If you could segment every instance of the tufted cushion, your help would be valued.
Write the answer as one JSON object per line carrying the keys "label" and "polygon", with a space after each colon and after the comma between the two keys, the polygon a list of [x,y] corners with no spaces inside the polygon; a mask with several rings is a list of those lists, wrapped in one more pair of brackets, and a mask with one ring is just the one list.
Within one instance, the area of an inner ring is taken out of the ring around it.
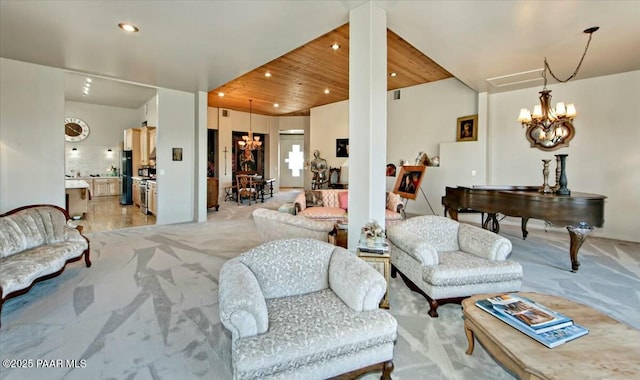
{"label": "tufted cushion", "polygon": [[521,279],[523,272],[520,264],[509,260],[503,261],[493,261],[482,258],[460,251],[452,251],[448,252],[439,252],[439,265],[427,265],[423,267],[423,280],[435,286],[450,286],[476,284],[492,282],[501,282]]}
{"label": "tufted cushion", "polygon": [[338,194],[339,206],[346,211],[348,210],[348,191],[343,191]]}
{"label": "tufted cushion", "polygon": [[295,368],[301,368],[316,362],[327,362],[339,357],[395,341],[397,334],[397,323],[393,317],[384,310],[378,309],[362,312],[356,312],[343,303],[330,289],[299,296],[267,300],[269,319],[269,330],[264,334],[238,339],[232,352],[235,379],[253,379],[282,376],[282,372]]}
{"label": "tufted cushion", "polygon": [[325,207],[333,207],[338,208],[340,207],[339,203],[339,199],[338,195],[343,192],[344,192],[344,190],[334,189],[327,189],[325,190],[321,190],[322,197],[324,204]]}
{"label": "tufted cushion", "polygon": [[344,209],[336,207],[312,207],[304,209],[297,214],[310,218],[315,219],[340,219],[346,217],[346,212]]}

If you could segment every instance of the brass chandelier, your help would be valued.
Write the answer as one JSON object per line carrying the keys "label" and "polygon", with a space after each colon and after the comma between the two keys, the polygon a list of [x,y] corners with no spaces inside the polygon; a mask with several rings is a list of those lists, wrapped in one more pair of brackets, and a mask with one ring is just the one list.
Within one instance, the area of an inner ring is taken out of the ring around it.
{"label": "brass chandelier", "polygon": [[559,79],[552,71],[545,57],[544,62],[544,69],[542,74],[544,81],[543,90],[539,92],[540,105],[535,105],[532,113],[526,108],[521,109],[518,120],[526,130],[526,137],[530,142],[532,147],[536,147],[543,150],[554,150],[564,146],[568,146],[569,142],[575,135],[575,130],[573,124],[573,120],[576,115],[576,109],[574,105],[561,102],[557,103],[555,109],[551,109],[551,90],[547,90],[547,72],[558,82],[565,83],[574,78],[578,72],[586,55],[593,34],[600,28],[596,26],[584,30],[589,36],[584,52],[573,74],[564,80]]}
{"label": "brass chandelier", "polygon": [[250,99],[250,123],[248,135],[243,135],[242,140],[238,141],[239,148],[242,150],[255,150],[259,148],[262,144],[260,140],[260,136],[253,136],[252,127],[251,129],[252,119],[252,99]]}

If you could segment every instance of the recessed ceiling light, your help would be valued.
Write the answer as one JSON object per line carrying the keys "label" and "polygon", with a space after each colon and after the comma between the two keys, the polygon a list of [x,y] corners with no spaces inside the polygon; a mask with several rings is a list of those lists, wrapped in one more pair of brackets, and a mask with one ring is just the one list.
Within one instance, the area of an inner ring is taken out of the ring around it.
{"label": "recessed ceiling light", "polygon": [[119,22],[118,27],[127,32],[138,32],[139,30],[139,28],[131,24],[125,23],[120,23]]}
{"label": "recessed ceiling light", "polygon": [[274,107],[277,108],[279,107],[279,103],[274,103]]}
{"label": "recessed ceiling light", "polygon": [[268,71],[264,73],[265,77],[270,77],[273,75]]}
{"label": "recessed ceiling light", "polygon": [[93,82],[92,81],[92,79],[90,78],[86,78],[86,82],[89,83]]}
{"label": "recessed ceiling light", "polygon": [[87,88],[91,87],[91,83],[87,83],[89,82],[85,83],[85,87],[87,87]]}
{"label": "recessed ceiling light", "polygon": [[341,47],[340,46],[337,42],[334,42],[331,46],[331,47],[333,50],[337,50]]}
{"label": "recessed ceiling light", "polygon": [[324,94],[329,94],[330,92],[330,91],[327,87],[324,91]]}
{"label": "recessed ceiling light", "polygon": [[391,72],[389,75],[392,77],[396,77],[397,75],[397,73],[395,72]]}
{"label": "recessed ceiling light", "polygon": [[218,96],[220,97],[224,97],[226,95],[222,92],[218,92]]}

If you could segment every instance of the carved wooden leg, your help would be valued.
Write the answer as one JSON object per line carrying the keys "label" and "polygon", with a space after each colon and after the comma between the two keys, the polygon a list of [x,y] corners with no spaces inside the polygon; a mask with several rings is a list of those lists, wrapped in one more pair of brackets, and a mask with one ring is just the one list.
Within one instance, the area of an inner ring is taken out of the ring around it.
{"label": "carved wooden leg", "polygon": [[577,272],[579,268],[580,264],[578,260],[578,252],[581,246],[586,239],[587,235],[591,232],[593,228],[589,226],[585,223],[581,223],[577,226],[567,226],[567,230],[569,231],[570,239],[570,256],[572,268],[572,272]]}
{"label": "carved wooden leg", "polygon": [[427,299],[430,305],[430,309],[428,313],[432,318],[436,318],[439,316],[437,312],[437,309],[439,305],[437,300],[434,300],[429,297]]}
{"label": "carved wooden leg", "polygon": [[474,348],[474,335],[473,331],[466,326],[465,327],[465,331],[468,341],[468,348],[466,352],[464,352],[468,355],[472,355]]}
{"label": "carved wooden leg", "polygon": [[487,230],[491,231],[497,234],[498,233],[500,228],[496,213],[488,213],[487,217],[484,221],[482,227]]}
{"label": "carved wooden leg", "polygon": [[391,380],[391,373],[394,369],[394,365],[392,361],[391,360],[386,362],[383,365],[383,370],[381,378],[381,380]]}
{"label": "carved wooden leg", "polygon": [[522,232],[523,240],[526,240],[528,233],[527,229],[526,229],[529,218],[527,217],[523,217],[521,221],[521,228]]}
{"label": "carved wooden leg", "polygon": [[89,253],[90,255],[90,251],[91,250],[87,249],[84,254],[84,258],[86,267],[91,267],[92,263],[91,264]]}

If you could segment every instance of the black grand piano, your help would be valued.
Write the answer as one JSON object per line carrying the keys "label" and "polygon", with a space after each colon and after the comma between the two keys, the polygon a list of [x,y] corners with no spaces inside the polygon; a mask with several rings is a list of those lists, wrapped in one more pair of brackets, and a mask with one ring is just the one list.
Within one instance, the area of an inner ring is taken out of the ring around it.
{"label": "black grand piano", "polygon": [[570,236],[570,254],[572,273],[579,269],[578,252],[589,232],[595,227],[602,227],[604,220],[604,204],[605,196],[596,194],[573,192],[569,195],[544,194],[538,191],[539,186],[475,186],[471,187],[446,187],[446,193],[442,200],[445,210],[445,217],[448,212],[457,221],[459,212],[479,212],[487,214],[482,223],[483,228],[499,233],[499,225],[497,214],[522,218],[521,226],[524,240],[528,233],[525,226],[530,218],[544,220],[558,226],[566,226]]}

